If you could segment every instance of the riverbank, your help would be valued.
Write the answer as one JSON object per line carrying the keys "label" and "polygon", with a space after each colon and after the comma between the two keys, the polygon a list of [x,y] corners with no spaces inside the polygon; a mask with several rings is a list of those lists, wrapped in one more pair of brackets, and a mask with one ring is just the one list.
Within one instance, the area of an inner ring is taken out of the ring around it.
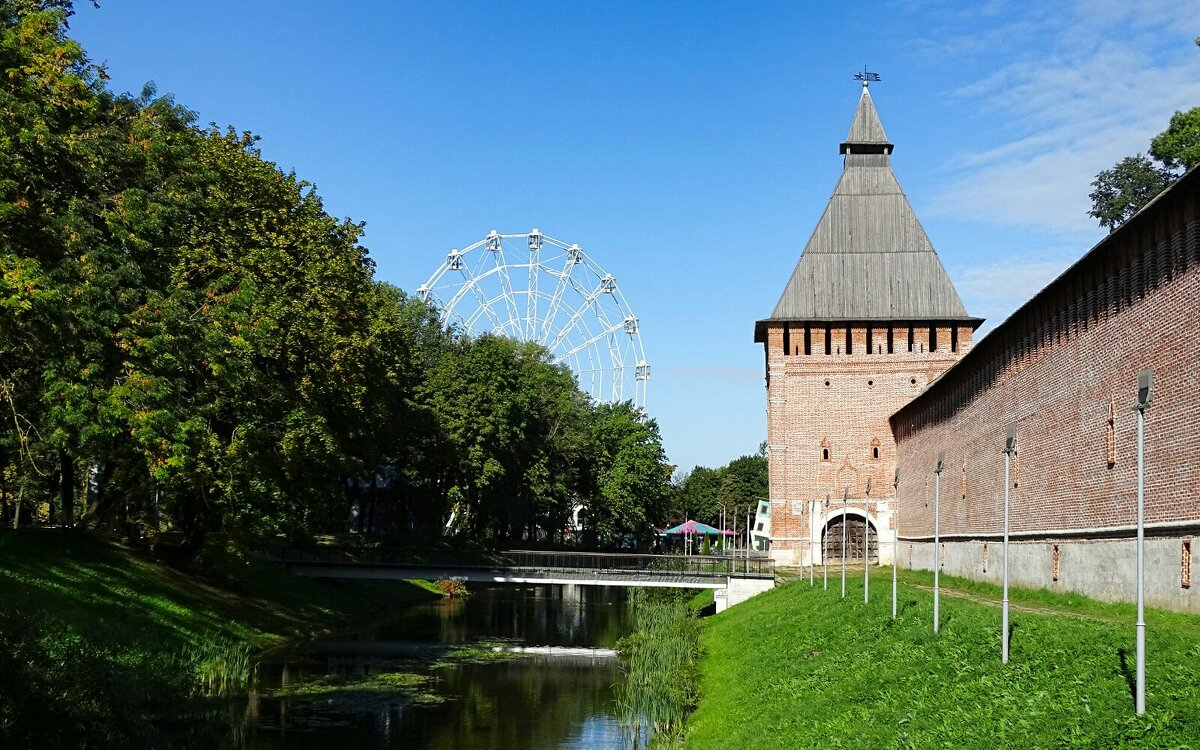
{"label": "riverbank", "polygon": [[1200,616],[1147,610],[1147,714],[1135,717],[1131,692],[1134,658],[1134,607],[1041,591],[1012,590],[1011,663],[1000,664],[998,587],[943,575],[940,634],[932,635],[932,573],[901,571],[898,620],[891,621],[890,569],[873,569],[870,604],[863,604],[861,568],[849,579],[846,599],[840,599],[840,579],[824,590],[819,576],[811,589],[806,578],[791,581],[709,619],[702,635],[701,700],[686,724],[687,747],[696,750],[723,748],[887,748],[1200,747]]}
{"label": "riverbank", "polygon": [[76,533],[35,529],[0,532],[0,746],[66,747],[151,746],[167,743],[167,718],[178,711],[179,702],[203,692],[218,692],[224,681],[235,681],[250,664],[249,654],[296,637],[341,625],[402,603],[438,596],[429,587],[413,582],[345,582],[301,578],[272,563],[256,560],[234,545],[211,545],[193,571],[179,570],[132,551]]}

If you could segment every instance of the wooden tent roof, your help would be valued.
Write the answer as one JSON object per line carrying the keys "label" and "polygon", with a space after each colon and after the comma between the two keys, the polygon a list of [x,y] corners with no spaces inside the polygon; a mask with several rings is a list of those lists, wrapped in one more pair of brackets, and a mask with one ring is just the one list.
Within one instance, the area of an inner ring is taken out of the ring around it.
{"label": "wooden tent roof", "polygon": [[770,318],[757,322],[756,341],[760,340],[762,324],[771,321],[858,322],[883,321],[964,321],[977,327],[981,319],[970,317],[892,171],[889,158],[894,145],[888,141],[867,87],[864,86],[848,137],[839,149],[845,156],[844,171]]}

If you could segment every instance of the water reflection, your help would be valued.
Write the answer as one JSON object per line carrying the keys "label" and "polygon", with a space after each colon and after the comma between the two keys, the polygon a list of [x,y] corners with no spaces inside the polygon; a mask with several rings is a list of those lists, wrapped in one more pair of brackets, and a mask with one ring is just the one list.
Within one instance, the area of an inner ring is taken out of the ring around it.
{"label": "water reflection", "polygon": [[[245,732],[227,747],[248,750],[331,747],[492,750],[619,748],[621,734],[614,703],[614,684],[621,678],[615,659],[584,656],[525,656],[516,660],[431,666],[429,657],[484,640],[529,645],[611,648],[631,628],[623,590],[574,586],[492,587],[466,599],[419,605],[388,621],[315,643],[262,667],[260,692],[249,699]],[[362,684],[364,676],[399,671],[427,676],[418,698],[385,690],[354,690],[294,698],[271,698],[270,691],[284,685],[307,685],[313,678]]]}

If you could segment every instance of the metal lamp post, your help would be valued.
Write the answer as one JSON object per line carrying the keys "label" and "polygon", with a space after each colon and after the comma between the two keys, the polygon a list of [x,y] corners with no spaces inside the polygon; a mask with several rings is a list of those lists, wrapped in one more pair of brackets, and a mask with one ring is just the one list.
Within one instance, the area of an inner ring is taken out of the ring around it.
{"label": "metal lamp post", "polygon": [[1015,424],[1008,427],[1005,444],[1004,503],[1003,572],[1002,619],[1002,663],[1007,664],[1009,660],[1009,544],[1010,508],[1010,466],[1011,458],[1015,451],[1016,429]]}
{"label": "metal lamp post", "polygon": [[[827,553],[827,523],[823,526],[822,533],[822,561],[824,580],[824,589],[828,591],[828,576]],[[826,517],[828,517],[828,509],[830,505],[830,495],[827,493],[824,505],[826,510]]]}
{"label": "metal lamp post", "polygon": [[900,475],[898,467],[895,471],[893,486],[895,506],[894,516],[893,568],[892,591],[892,619],[895,620],[897,616],[897,570],[899,525],[898,523],[899,517],[898,488]]}
{"label": "metal lamp post", "polygon": [[845,599],[846,591],[846,559],[847,535],[846,513],[848,506],[848,486],[844,487],[843,502],[842,533],[841,558],[841,597]]}
{"label": "metal lamp post", "polygon": [[864,603],[868,603],[869,599],[869,527],[870,523],[869,518],[870,496],[872,485],[872,478],[868,476],[866,484],[864,507],[864,531],[863,535],[864,549]]}
{"label": "metal lamp post", "polygon": [[939,615],[940,611],[939,590],[940,555],[940,476],[944,467],[944,451],[939,453],[935,473],[934,548],[934,577],[933,600],[933,632],[937,633],[939,629]]}
{"label": "metal lamp post", "polygon": [[810,588],[814,586],[814,578],[815,574],[814,567],[814,563],[811,558],[813,551],[813,546],[811,538],[811,519],[812,511],[810,506],[810,510],[809,514],[810,522],[810,529],[808,543],[808,547]]}
{"label": "metal lamp post", "polygon": [[751,511],[747,510],[746,535],[746,552],[744,560],[744,572],[749,573],[749,563],[751,555],[752,537],[752,528]]}
{"label": "metal lamp post", "polygon": [[1139,372],[1138,381],[1137,425],[1137,532],[1136,555],[1137,601],[1136,644],[1136,715],[1145,714],[1145,636],[1144,603],[1144,435],[1145,411],[1150,404],[1152,396],[1153,372],[1149,367]]}
{"label": "metal lamp post", "polygon": [[726,552],[727,543],[726,526],[726,504],[719,502],[715,503],[720,507],[721,544],[722,557]]}

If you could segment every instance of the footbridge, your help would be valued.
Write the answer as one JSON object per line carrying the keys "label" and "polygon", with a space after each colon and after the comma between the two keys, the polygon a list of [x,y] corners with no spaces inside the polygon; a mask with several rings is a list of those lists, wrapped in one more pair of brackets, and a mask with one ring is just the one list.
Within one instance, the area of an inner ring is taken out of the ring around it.
{"label": "footbridge", "polygon": [[566,584],[629,587],[713,588],[718,611],[774,586],[775,566],[772,558],[752,557],[514,550],[495,552],[473,552],[442,550],[418,551],[371,547],[285,547],[278,558],[294,573],[310,577],[372,579],[420,579],[433,581],[456,578],[475,583],[502,584]]}

